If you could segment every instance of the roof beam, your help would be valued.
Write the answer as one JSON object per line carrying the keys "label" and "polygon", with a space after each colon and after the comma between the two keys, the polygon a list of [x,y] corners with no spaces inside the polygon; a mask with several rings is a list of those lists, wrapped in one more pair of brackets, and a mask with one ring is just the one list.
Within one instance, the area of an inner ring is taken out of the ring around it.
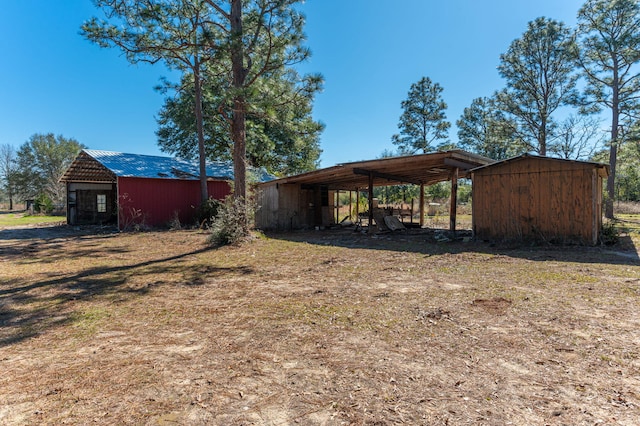
{"label": "roof beam", "polygon": [[409,183],[419,185],[422,183],[420,182],[406,177],[384,173],[376,171],[369,170],[358,168],[353,168],[353,174],[369,176],[377,178],[386,179],[390,181],[398,181],[402,183]]}
{"label": "roof beam", "polygon": [[450,158],[444,158],[444,164],[450,166],[458,168],[465,170],[467,170],[478,167],[477,163],[476,165],[475,165],[458,160]]}

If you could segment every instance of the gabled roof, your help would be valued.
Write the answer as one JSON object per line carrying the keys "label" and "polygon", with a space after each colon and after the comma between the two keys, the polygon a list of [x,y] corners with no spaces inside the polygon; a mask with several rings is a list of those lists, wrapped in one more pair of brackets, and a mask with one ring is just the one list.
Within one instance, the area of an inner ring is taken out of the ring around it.
{"label": "gabled roof", "polygon": [[[197,180],[199,176],[199,168],[198,163],[169,157],[154,156],[84,149],[76,158],[60,180],[65,181],[104,182],[115,182],[117,177],[176,179]],[[206,168],[207,178],[221,180],[233,180],[233,164],[224,162],[208,162]],[[262,169],[259,173],[259,181],[265,181],[273,178]]]}
{"label": "gabled roof", "polygon": [[595,162],[576,160],[567,159],[552,157],[540,156],[528,153],[526,153],[521,155],[495,162],[472,169],[471,173],[491,168],[499,167],[506,164],[522,161],[529,159],[534,159],[551,162],[555,162],[559,164],[570,164],[576,166],[589,166],[597,169],[599,175],[604,178],[609,176],[609,166],[606,164]]}
{"label": "gabled roof", "polygon": [[470,169],[493,162],[495,160],[461,150],[451,150],[451,151],[386,158],[340,164],[335,166],[297,175],[274,180],[268,183],[287,184],[322,185],[335,190],[352,190],[368,187],[370,176],[373,180],[373,186],[386,186],[411,183],[427,185],[443,181],[450,180],[454,169],[459,169],[459,177],[465,177]]}

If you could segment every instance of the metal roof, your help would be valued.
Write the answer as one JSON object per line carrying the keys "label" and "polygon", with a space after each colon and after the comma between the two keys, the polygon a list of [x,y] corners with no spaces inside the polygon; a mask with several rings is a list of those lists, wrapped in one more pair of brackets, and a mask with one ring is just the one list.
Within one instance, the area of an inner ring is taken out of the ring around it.
{"label": "metal roof", "polygon": [[[169,157],[144,155],[84,149],[76,158],[60,180],[63,181],[87,181],[94,182],[115,181],[115,177],[159,178],[166,179],[176,179],[197,180],[199,176],[199,164],[195,162]],[[206,171],[208,178],[222,180],[233,180],[233,164],[225,162],[207,162]],[[274,178],[261,168],[258,172],[258,181],[263,182]]]}
{"label": "metal roof", "polygon": [[428,185],[443,181],[450,180],[454,170],[458,169],[460,177],[466,177],[471,169],[494,162],[494,160],[461,150],[451,150],[451,151],[387,158],[341,164],[332,167],[321,169],[306,173],[274,180],[266,184],[289,184],[326,185],[329,189],[342,190],[350,190],[369,187],[370,177],[374,186],[386,186],[411,183]]}
{"label": "metal roof", "polygon": [[526,153],[506,159],[483,165],[469,171],[473,173],[487,169],[500,167],[501,165],[521,161],[528,159],[538,159],[544,161],[555,162],[559,164],[571,164],[577,166],[588,166],[596,168],[600,176],[604,178],[610,175],[609,165],[602,163],[595,162],[561,158],[553,157],[541,156],[529,153]]}

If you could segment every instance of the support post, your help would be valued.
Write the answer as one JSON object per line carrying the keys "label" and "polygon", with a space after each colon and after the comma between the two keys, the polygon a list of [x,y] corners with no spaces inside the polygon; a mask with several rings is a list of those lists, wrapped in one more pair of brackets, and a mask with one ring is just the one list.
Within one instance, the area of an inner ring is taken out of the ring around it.
{"label": "support post", "polygon": [[421,228],[424,227],[424,219],[425,213],[424,209],[425,205],[424,188],[424,184],[420,184],[419,203],[420,203],[419,208],[420,219],[419,220],[419,224]]}
{"label": "support post", "polygon": [[[413,225],[414,207],[414,203],[415,199],[413,196],[411,199],[410,220],[410,224]],[[402,207],[401,210],[402,212]]]}
{"label": "support post", "polygon": [[369,185],[368,189],[369,203],[369,223],[368,228],[370,234],[372,232],[373,216],[373,185],[374,177],[373,173],[369,173]]}
{"label": "support post", "polygon": [[319,226],[319,227],[323,225],[322,221],[322,189],[320,185],[314,185],[314,216],[315,226]]}
{"label": "support post", "polygon": [[453,237],[455,237],[456,231],[457,202],[458,177],[459,173],[459,169],[455,168],[452,173],[451,182],[452,180],[451,189],[451,195],[450,200],[451,198],[450,213],[450,230],[453,234]]}

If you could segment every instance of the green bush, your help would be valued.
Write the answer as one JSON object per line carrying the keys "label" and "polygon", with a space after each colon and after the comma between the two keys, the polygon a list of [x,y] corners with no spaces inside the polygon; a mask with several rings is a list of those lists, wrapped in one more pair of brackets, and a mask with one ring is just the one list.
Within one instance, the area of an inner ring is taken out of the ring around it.
{"label": "green bush", "polygon": [[603,224],[601,231],[601,235],[600,239],[602,244],[607,245],[614,245],[618,242],[619,238],[619,232],[614,221],[610,221]]}
{"label": "green bush", "polygon": [[34,200],[34,211],[38,213],[49,215],[53,212],[54,208],[54,203],[48,195],[44,194],[39,194]]}
{"label": "green bush", "polygon": [[208,198],[204,203],[201,203],[196,212],[196,219],[200,228],[210,228],[214,219],[218,214],[218,211],[222,203],[221,201],[212,198]]}

